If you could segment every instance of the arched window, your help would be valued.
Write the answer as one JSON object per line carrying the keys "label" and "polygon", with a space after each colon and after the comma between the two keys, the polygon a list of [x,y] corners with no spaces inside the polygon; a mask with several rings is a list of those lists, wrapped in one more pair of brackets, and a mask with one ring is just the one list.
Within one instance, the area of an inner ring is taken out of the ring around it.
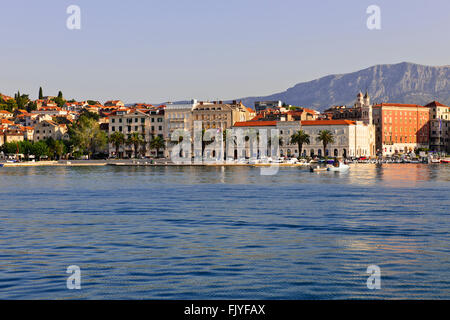
{"label": "arched window", "polygon": [[314,149],[311,149],[310,152],[310,156],[313,157],[314,157]]}
{"label": "arched window", "polygon": [[334,149],[334,157],[338,157],[338,150],[336,149]]}

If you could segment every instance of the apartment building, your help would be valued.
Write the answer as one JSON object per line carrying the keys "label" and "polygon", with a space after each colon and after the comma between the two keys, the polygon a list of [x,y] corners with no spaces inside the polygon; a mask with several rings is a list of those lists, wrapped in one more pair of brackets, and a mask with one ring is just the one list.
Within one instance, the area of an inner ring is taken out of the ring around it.
{"label": "apartment building", "polygon": [[34,127],[33,141],[37,142],[38,141],[46,140],[50,138],[56,140],[69,139],[67,125],[63,124],[59,124],[51,120],[45,120],[37,123]]}
{"label": "apartment building", "polygon": [[434,101],[424,106],[430,109],[430,138],[429,147],[431,151],[438,152],[443,152],[450,153],[450,108],[436,101]]}
{"label": "apartment building", "polygon": [[378,155],[387,156],[391,156],[397,154],[412,152],[419,148],[428,148],[430,132],[429,127],[430,113],[430,109],[421,105],[409,104],[387,103],[373,105],[373,121],[376,127],[376,147]]}

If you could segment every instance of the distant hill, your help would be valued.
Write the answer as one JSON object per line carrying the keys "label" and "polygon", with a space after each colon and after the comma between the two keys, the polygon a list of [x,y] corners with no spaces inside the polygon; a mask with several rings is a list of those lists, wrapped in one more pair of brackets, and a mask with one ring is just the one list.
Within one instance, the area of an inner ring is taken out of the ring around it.
{"label": "distant hill", "polygon": [[373,66],[356,72],[338,75],[330,75],[312,81],[300,83],[282,92],[266,96],[239,98],[246,106],[254,108],[254,101],[265,100],[280,100],[288,104],[313,108],[321,111],[332,105],[353,105],[357,92],[368,90],[372,102],[390,102],[419,104],[423,105],[434,100],[450,106],[450,66],[433,67],[404,62],[398,64]]}

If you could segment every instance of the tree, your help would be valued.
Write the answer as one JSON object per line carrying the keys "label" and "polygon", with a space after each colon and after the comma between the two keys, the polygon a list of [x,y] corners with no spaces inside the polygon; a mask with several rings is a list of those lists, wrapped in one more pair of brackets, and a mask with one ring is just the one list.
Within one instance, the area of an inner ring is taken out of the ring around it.
{"label": "tree", "polygon": [[121,146],[125,143],[125,137],[123,133],[119,132],[115,132],[109,137],[108,141],[114,145],[115,149],[116,157],[119,157],[119,150]]}
{"label": "tree", "polygon": [[[156,155],[158,158],[159,154],[159,150],[161,149],[164,149],[165,147],[164,139],[159,136],[153,136],[152,140],[150,142],[150,149],[155,149],[156,151]],[[181,136],[180,138],[182,138]]]}
{"label": "tree", "polygon": [[134,149],[135,157],[136,159],[138,156],[139,151],[139,147],[143,142],[144,140],[142,139],[141,134],[137,132],[133,132],[128,138],[127,140],[127,144],[129,145],[133,145]]}
{"label": "tree", "polygon": [[79,117],[76,123],[69,127],[69,135],[71,139],[75,149],[83,154],[87,154],[90,158],[94,153],[98,153],[104,151],[107,144],[107,138],[106,133],[101,130],[100,129],[99,123],[95,120],[84,115]]}
{"label": "tree", "polygon": [[[63,95],[58,94],[58,97],[50,99],[52,100],[52,101],[56,103],[58,107],[62,108],[66,102],[66,100],[61,96]],[[59,93],[61,93],[60,91]]]}
{"label": "tree", "polygon": [[43,91],[41,86],[39,89],[39,92],[38,99],[43,99]]}
{"label": "tree", "polygon": [[20,91],[18,91],[18,92],[15,96],[14,101],[15,99],[18,108],[21,109],[25,108],[29,102],[29,95],[21,94],[20,95]]}
{"label": "tree", "polygon": [[93,106],[91,105],[96,105],[100,104],[100,102],[92,100],[87,100],[88,105]]}
{"label": "tree", "polygon": [[55,140],[52,138],[50,138],[45,141],[48,147],[48,156],[56,160],[59,160],[64,153],[65,155],[65,152],[66,148],[64,143],[60,140]]}
{"label": "tree", "polygon": [[296,132],[291,136],[291,143],[294,144],[298,144],[299,154],[301,157],[303,144],[310,144],[310,136],[302,130],[300,130]]}
{"label": "tree", "polygon": [[324,150],[324,154],[325,158],[327,156],[326,151],[327,144],[334,143],[334,137],[331,131],[327,130],[321,130],[318,135],[317,140],[322,142]]}
{"label": "tree", "polygon": [[63,96],[62,91],[59,91],[57,97],[58,98],[63,99]]}
{"label": "tree", "polygon": [[35,156],[38,160],[43,156],[48,154],[48,148],[47,144],[43,141],[32,143],[31,154],[35,155]]}

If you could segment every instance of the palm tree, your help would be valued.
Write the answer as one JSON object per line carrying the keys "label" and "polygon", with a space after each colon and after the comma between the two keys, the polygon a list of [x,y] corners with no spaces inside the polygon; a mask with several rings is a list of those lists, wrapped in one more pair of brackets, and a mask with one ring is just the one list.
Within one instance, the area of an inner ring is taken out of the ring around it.
{"label": "palm tree", "polygon": [[119,150],[121,146],[125,143],[125,137],[123,133],[119,132],[114,132],[109,138],[109,143],[112,143],[115,147],[116,153],[116,157],[119,157]]}
{"label": "palm tree", "polygon": [[147,150],[147,143],[144,139],[141,143],[141,150],[140,148],[141,154],[144,158],[145,157]]}
{"label": "palm tree", "polygon": [[296,132],[291,136],[291,143],[293,144],[297,143],[298,145],[299,153],[299,157],[301,156],[302,152],[302,148],[303,144],[310,144],[310,137],[307,133],[302,130],[300,130]]}
{"label": "palm tree", "polygon": [[322,142],[324,149],[324,155],[326,158],[326,148],[328,144],[333,143],[334,143],[334,137],[331,131],[327,130],[321,130],[318,135],[317,140]]}
{"label": "palm tree", "polygon": [[[160,148],[161,149],[163,149],[165,148],[165,144],[164,139],[159,136],[153,136],[152,140],[150,142],[150,149],[156,149],[156,156],[158,157]],[[182,140],[181,138],[181,140],[180,143]]]}
{"label": "palm tree", "polygon": [[143,141],[144,141],[140,133],[136,132],[134,132],[128,137],[127,142],[128,145],[133,145],[134,148],[135,158],[137,158],[139,153],[139,146],[142,145]]}

